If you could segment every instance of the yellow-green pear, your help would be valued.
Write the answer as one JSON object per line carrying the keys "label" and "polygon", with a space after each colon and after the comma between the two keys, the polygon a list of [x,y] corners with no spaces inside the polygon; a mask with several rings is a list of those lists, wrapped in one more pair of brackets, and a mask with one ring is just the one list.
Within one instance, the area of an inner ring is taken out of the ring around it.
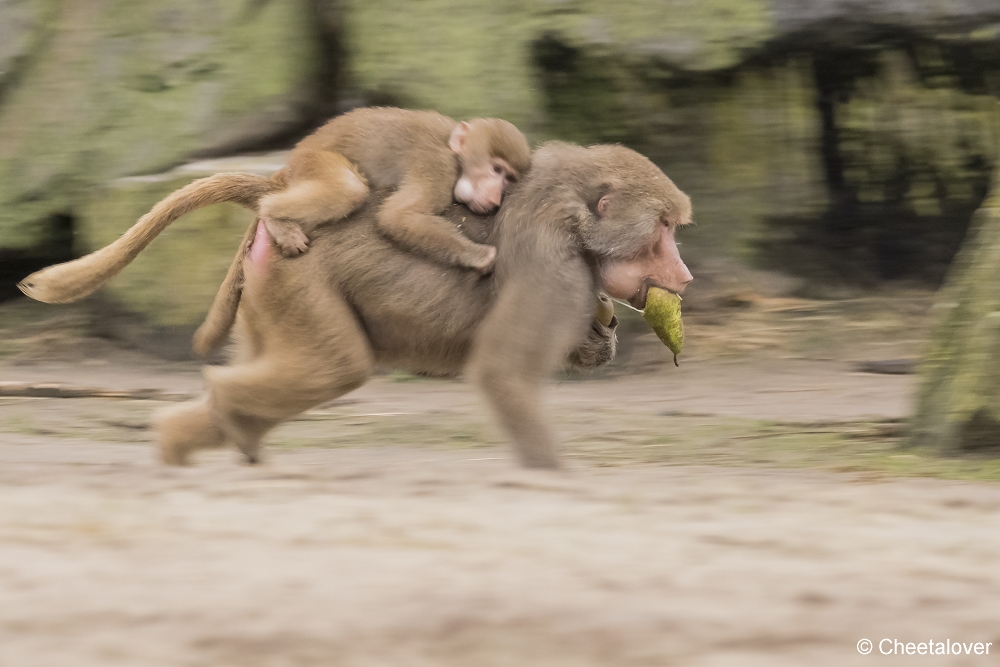
{"label": "yellow-green pear", "polygon": [[681,297],[668,291],[651,286],[648,291],[646,303],[643,315],[645,320],[652,328],[660,339],[674,354],[674,360],[675,366],[679,366],[677,356],[681,351],[683,345],[684,335],[683,324],[681,316]]}

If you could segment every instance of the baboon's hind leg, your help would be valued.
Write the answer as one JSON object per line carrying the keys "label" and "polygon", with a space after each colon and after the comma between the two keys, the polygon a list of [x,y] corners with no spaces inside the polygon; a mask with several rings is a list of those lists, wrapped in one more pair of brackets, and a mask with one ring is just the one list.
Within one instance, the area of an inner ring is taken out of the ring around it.
{"label": "baboon's hind leg", "polygon": [[157,447],[160,460],[164,463],[172,465],[181,465],[187,463],[189,455],[196,450],[223,446],[226,441],[225,434],[213,422],[207,399],[204,395],[198,399],[186,402],[160,410],[154,417],[154,427],[158,434]]}
{"label": "baboon's hind leg", "polygon": [[268,431],[284,420],[357,388],[367,380],[373,369],[373,356],[364,334],[347,304],[320,281],[295,287],[296,292],[282,284],[280,270],[263,279],[248,271],[246,292],[251,300],[243,324],[247,340],[253,340],[253,352],[234,365],[205,368],[206,398],[186,404],[186,411],[178,416],[166,414],[161,422],[161,456],[167,463],[181,463],[194,450],[210,446],[222,439],[236,445],[251,463],[258,461],[261,440]]}

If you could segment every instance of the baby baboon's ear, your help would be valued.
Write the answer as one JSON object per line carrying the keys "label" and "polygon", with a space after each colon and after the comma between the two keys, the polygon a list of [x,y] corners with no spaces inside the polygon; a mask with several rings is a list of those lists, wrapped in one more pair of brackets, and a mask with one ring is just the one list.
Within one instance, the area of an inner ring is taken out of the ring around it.
{"label": "baby baboon's ear", "polygon": [[449,139],[449,148],[455,153],[461,153],[464,147],[467,134],[470,126],[468,122],[462,120],[453,130]]}

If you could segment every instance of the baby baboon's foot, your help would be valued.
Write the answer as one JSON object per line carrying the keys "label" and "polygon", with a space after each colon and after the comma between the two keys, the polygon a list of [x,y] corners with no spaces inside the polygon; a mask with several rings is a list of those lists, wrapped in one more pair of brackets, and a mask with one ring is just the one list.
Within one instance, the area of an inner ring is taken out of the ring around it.
{"label": "baby baboon's foot", "polygon": [[491,273],[494,268],[496,260],[497,252],[496,248],[492,246],[483,245],[469,263],[468,267],[473,269],[484,275]]}
{"label": "baby baboon's foot", "polygon": [[159,459],[164,463],[170,465],[183,465],[187,463],[189,455],[196,450],[221,446],[225,440],[224,435],[220,429],[213,424],[210,413],[204,400],[187,402],[161,410],[154,418],[154,428],[160,433],[157,442]]}
{"label": "baby baboon's foot", "polygon": [[306,235],[296,223],[288,221],[268,218],[262,218],[266,228],[275,244],[285,257],[295,257],[305,252],[308,248],[308,239]]}

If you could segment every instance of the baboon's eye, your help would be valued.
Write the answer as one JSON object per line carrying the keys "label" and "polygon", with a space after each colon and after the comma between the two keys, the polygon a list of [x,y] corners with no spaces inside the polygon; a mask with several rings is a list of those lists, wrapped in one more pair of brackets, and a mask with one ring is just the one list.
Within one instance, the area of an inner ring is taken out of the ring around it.
{"label": "baboon's eye", "polygon": [[512,180],[514,175],[514,170],[503,160],[498,158],[491,161],[490,167],[491,171],[494,175],[501,176],[509,180]]}

